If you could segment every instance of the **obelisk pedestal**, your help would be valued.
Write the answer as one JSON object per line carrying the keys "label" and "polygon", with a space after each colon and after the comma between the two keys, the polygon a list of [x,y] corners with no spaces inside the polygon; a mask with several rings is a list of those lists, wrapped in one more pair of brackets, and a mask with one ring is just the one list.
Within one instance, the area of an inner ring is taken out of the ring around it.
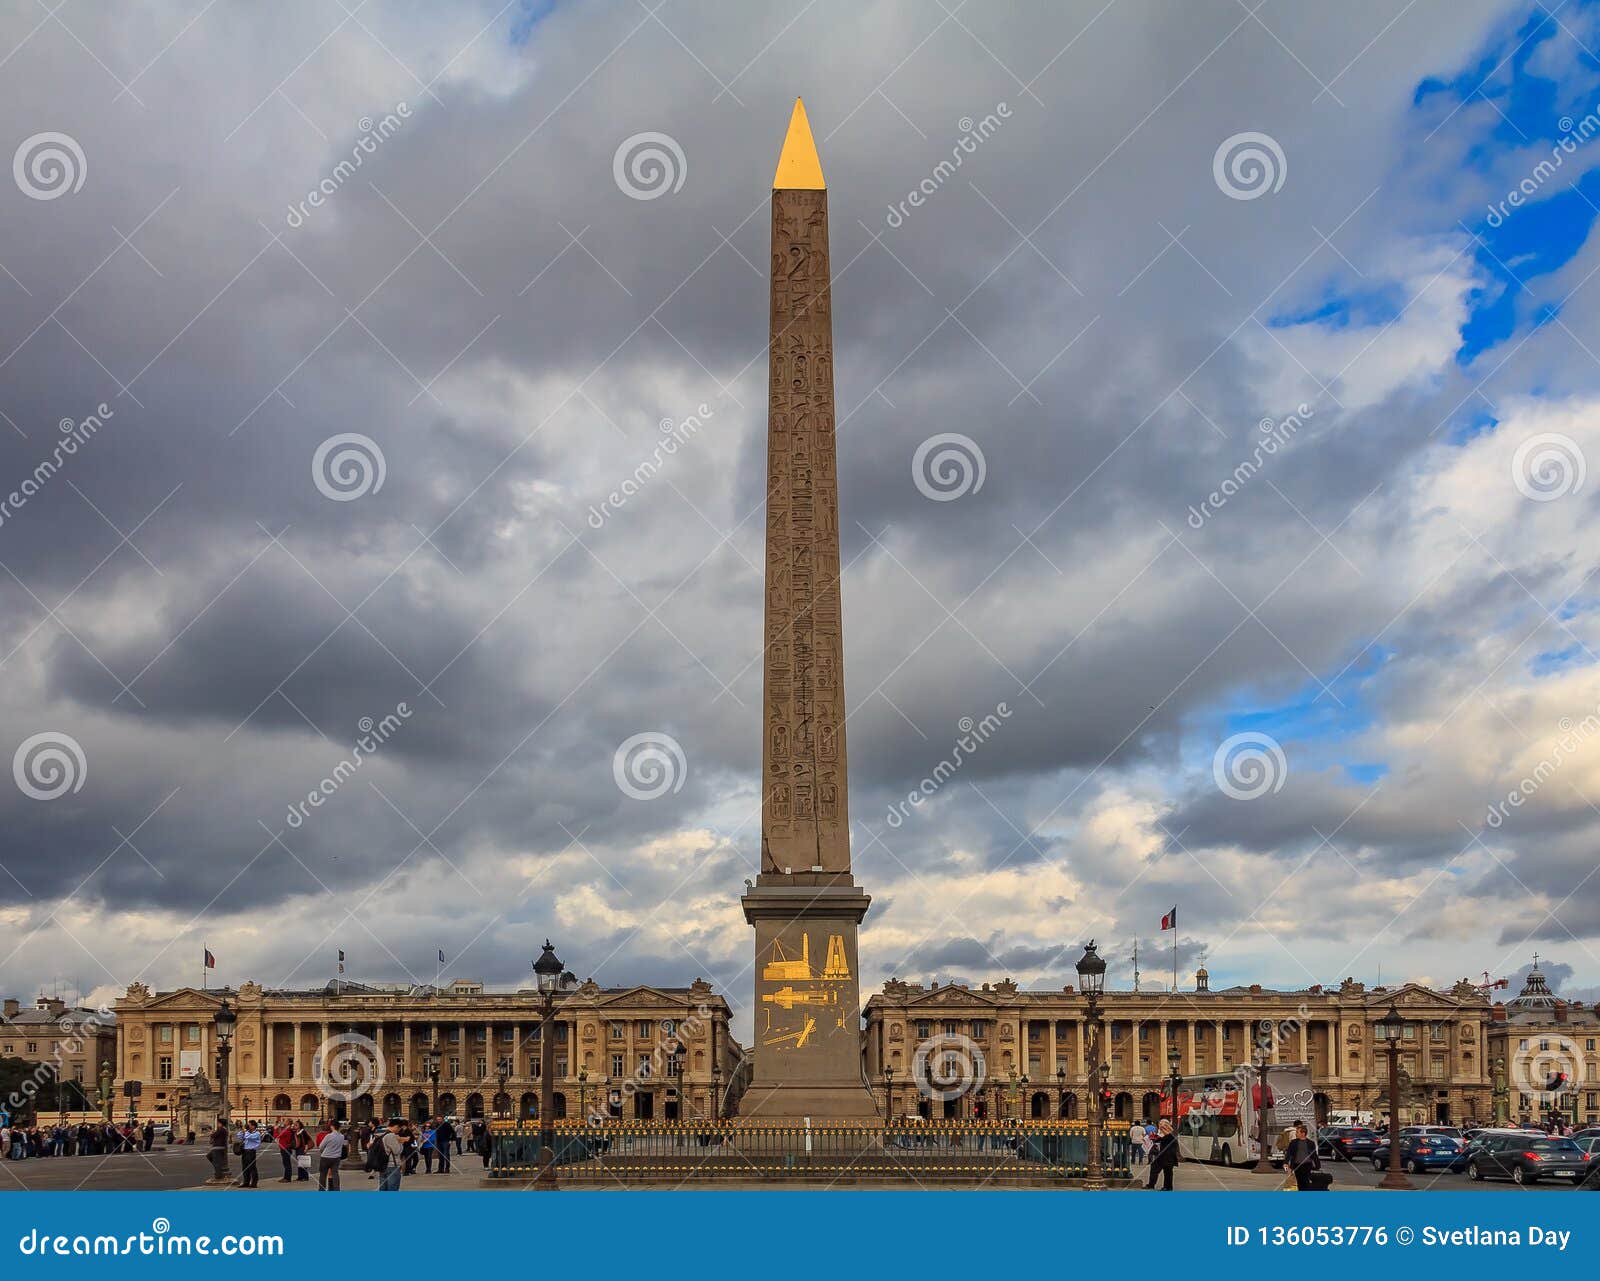
{"label": "obelisk pedestal", "polygon": [[857,929],[871,901],[851,876],[848,814],[831,309],[826,187],[804,107],[797,101],[773,183],[764,675],[762,871],[741,904],[756,933],[754,1075],[741,1103],[742,1116],[776,1120],[868,1118],[879,1112],[861,1063]]}

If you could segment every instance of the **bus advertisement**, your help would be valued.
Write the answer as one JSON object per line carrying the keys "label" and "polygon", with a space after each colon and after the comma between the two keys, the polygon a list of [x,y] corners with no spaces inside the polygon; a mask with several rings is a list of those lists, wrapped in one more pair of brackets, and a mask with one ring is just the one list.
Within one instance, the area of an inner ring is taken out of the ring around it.
{"label": "bus advertisement", "polygon": [[[1235,1165],[1253,1164],[1259,1158],[1259,1123],[1262,1092],[1257,1068],[1246,1065],[1229,1072],[1179,1078],[1176,1132],[1181,1156],[1188,1160]],[[1314,1135],[1316,1128],[1314,1096],[1308,1064],[1269,1065],[1266,1086],[1267,1129],[1270,1161],[1281,1164],[1285,1134],[1303,1120]],[[1161,1116],[1169,1118],[1173,1115],[1170,1089],[1161,1099]]]}

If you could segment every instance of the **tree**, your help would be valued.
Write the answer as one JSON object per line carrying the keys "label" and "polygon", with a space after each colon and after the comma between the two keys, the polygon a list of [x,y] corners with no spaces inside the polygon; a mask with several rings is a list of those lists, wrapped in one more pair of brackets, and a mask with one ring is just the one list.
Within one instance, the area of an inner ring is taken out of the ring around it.
{"label": "tree", "polygon": [[0,1112],[4,1112],[13,1122],[31,1123],[40,1107],[53,1111],[58,1098],[57,1073],[53,1066],[43,1063],[33,1063],[20,1058],[0,1057]]}

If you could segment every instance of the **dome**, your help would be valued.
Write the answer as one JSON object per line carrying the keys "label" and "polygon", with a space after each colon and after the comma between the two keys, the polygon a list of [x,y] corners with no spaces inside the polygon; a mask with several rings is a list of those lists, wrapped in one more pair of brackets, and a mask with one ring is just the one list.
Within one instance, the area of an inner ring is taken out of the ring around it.
{"label": "dome", "polygon": [[1521,994],[1507,1003],[1508,1011],[1514,1014],[1518,1012],[1534,1013],[1554,1010],[1560,1002],[1549,990],[1544,976],[1539,968],[1537,954],[1526,978]]}

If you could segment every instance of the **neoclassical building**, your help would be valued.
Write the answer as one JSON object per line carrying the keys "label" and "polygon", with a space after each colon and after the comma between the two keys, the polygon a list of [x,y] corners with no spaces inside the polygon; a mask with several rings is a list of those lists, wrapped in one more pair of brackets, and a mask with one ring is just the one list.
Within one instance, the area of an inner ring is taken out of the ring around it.
{"label": "neoclassical building", "polygon": [[[1403,1017],[1401,1066],[1408,1080],[1405,1120],[1440,1123],[1492,1117],[1492,1068],[1486,1043],[1492,1010],[1482,990],[1464,980],[1445,993],[1414,985],[1369,988],[1351,978],[1336,986],[1277,991],[1257,985],[1212,990],[1203,967],[1192,991],[1105,991],[1101,1000],[1100,1032],[1110,1066],[1111,1116],[1118,1118],[1155,1117],[1171,1051],[1176,1049],[1180,1075],[1226,1073],[1249,1061],[1257,1044],[1268,1046],[1268,1063],[1308,1063],[1320,1116],[1336,1110],[1387,1112],[1387,1067],[1377,1023],[1393,1001]],[[1025,991],[1009,980],[972,989],[958,984],[925,986],[892,980],[867,1002],[863,1067],[879,1093],[891,1097],[893,1115],[1069,1117],[1087,1116],[1086,1082],[1091,1039],[1085,997],[1069,985],[1058,991]],[[983,1056],[983,1083],[956,1098],[931,1101],[920,1094],[911,1069],[919,1046],[933,1039],[939,1055],[960,1036],[968,1039]]]}
{"label": "neoclassical building", "polygon": [[50,1068],[59,1082],[76,1082],[79,1105],[92,1107],[102,1063],[114,1061],[116,1053],[116,1021],[109,1011],[71,1006],[54,997],[40,995],[32,1007],[24,1007],[19,1000],[7,998],[0,1007],[0,1055]]}
{"label": "neoclassical building", "polygon": [[[425,1116],[434,1110],[459,1116],[537,1116],[541,1063],[541,998],[535,990],[489,993],[481,982],[460,980],[441,986],[375,986],[339,980],[311,990],[280,990],[248,982],[235,989],[155,991],[135,982],[117,1002],[116,1080],[142,1082],[141,1112],[159,1117],[181,1117],[197,1073],[215,1088],[221,1066],[214,1015],[225,998],[238,1017],[228,1064],[227,1098],[235,1118]],[[729,1006],[710,986],[699,979],[684,988],[641,986],[614,988],[573,981],[557,996],[554,1028],[555,1112],[657,1120],[730,1114],[744,1083],[744,1052],[729,1034]],[[440,1052],[437,1085],[428,1072],[429,1050]]]}
{"label": "neoclassical building", "polygon": [[[1585,1003],[1565,1001],[1550,992],[1536,956],[1521,993],[1509,1002],[1493,1005],[1487,1030],[1491,1059],[1505,1083],[1507,1115],[1514,1120],[1541,1118],[1553,1110],[1587,1124],[1600,1124],[1600,1015]],[[1559,1094],[1541,1089],[1557,1072],[1565,1073],[1572,1088]]]}

